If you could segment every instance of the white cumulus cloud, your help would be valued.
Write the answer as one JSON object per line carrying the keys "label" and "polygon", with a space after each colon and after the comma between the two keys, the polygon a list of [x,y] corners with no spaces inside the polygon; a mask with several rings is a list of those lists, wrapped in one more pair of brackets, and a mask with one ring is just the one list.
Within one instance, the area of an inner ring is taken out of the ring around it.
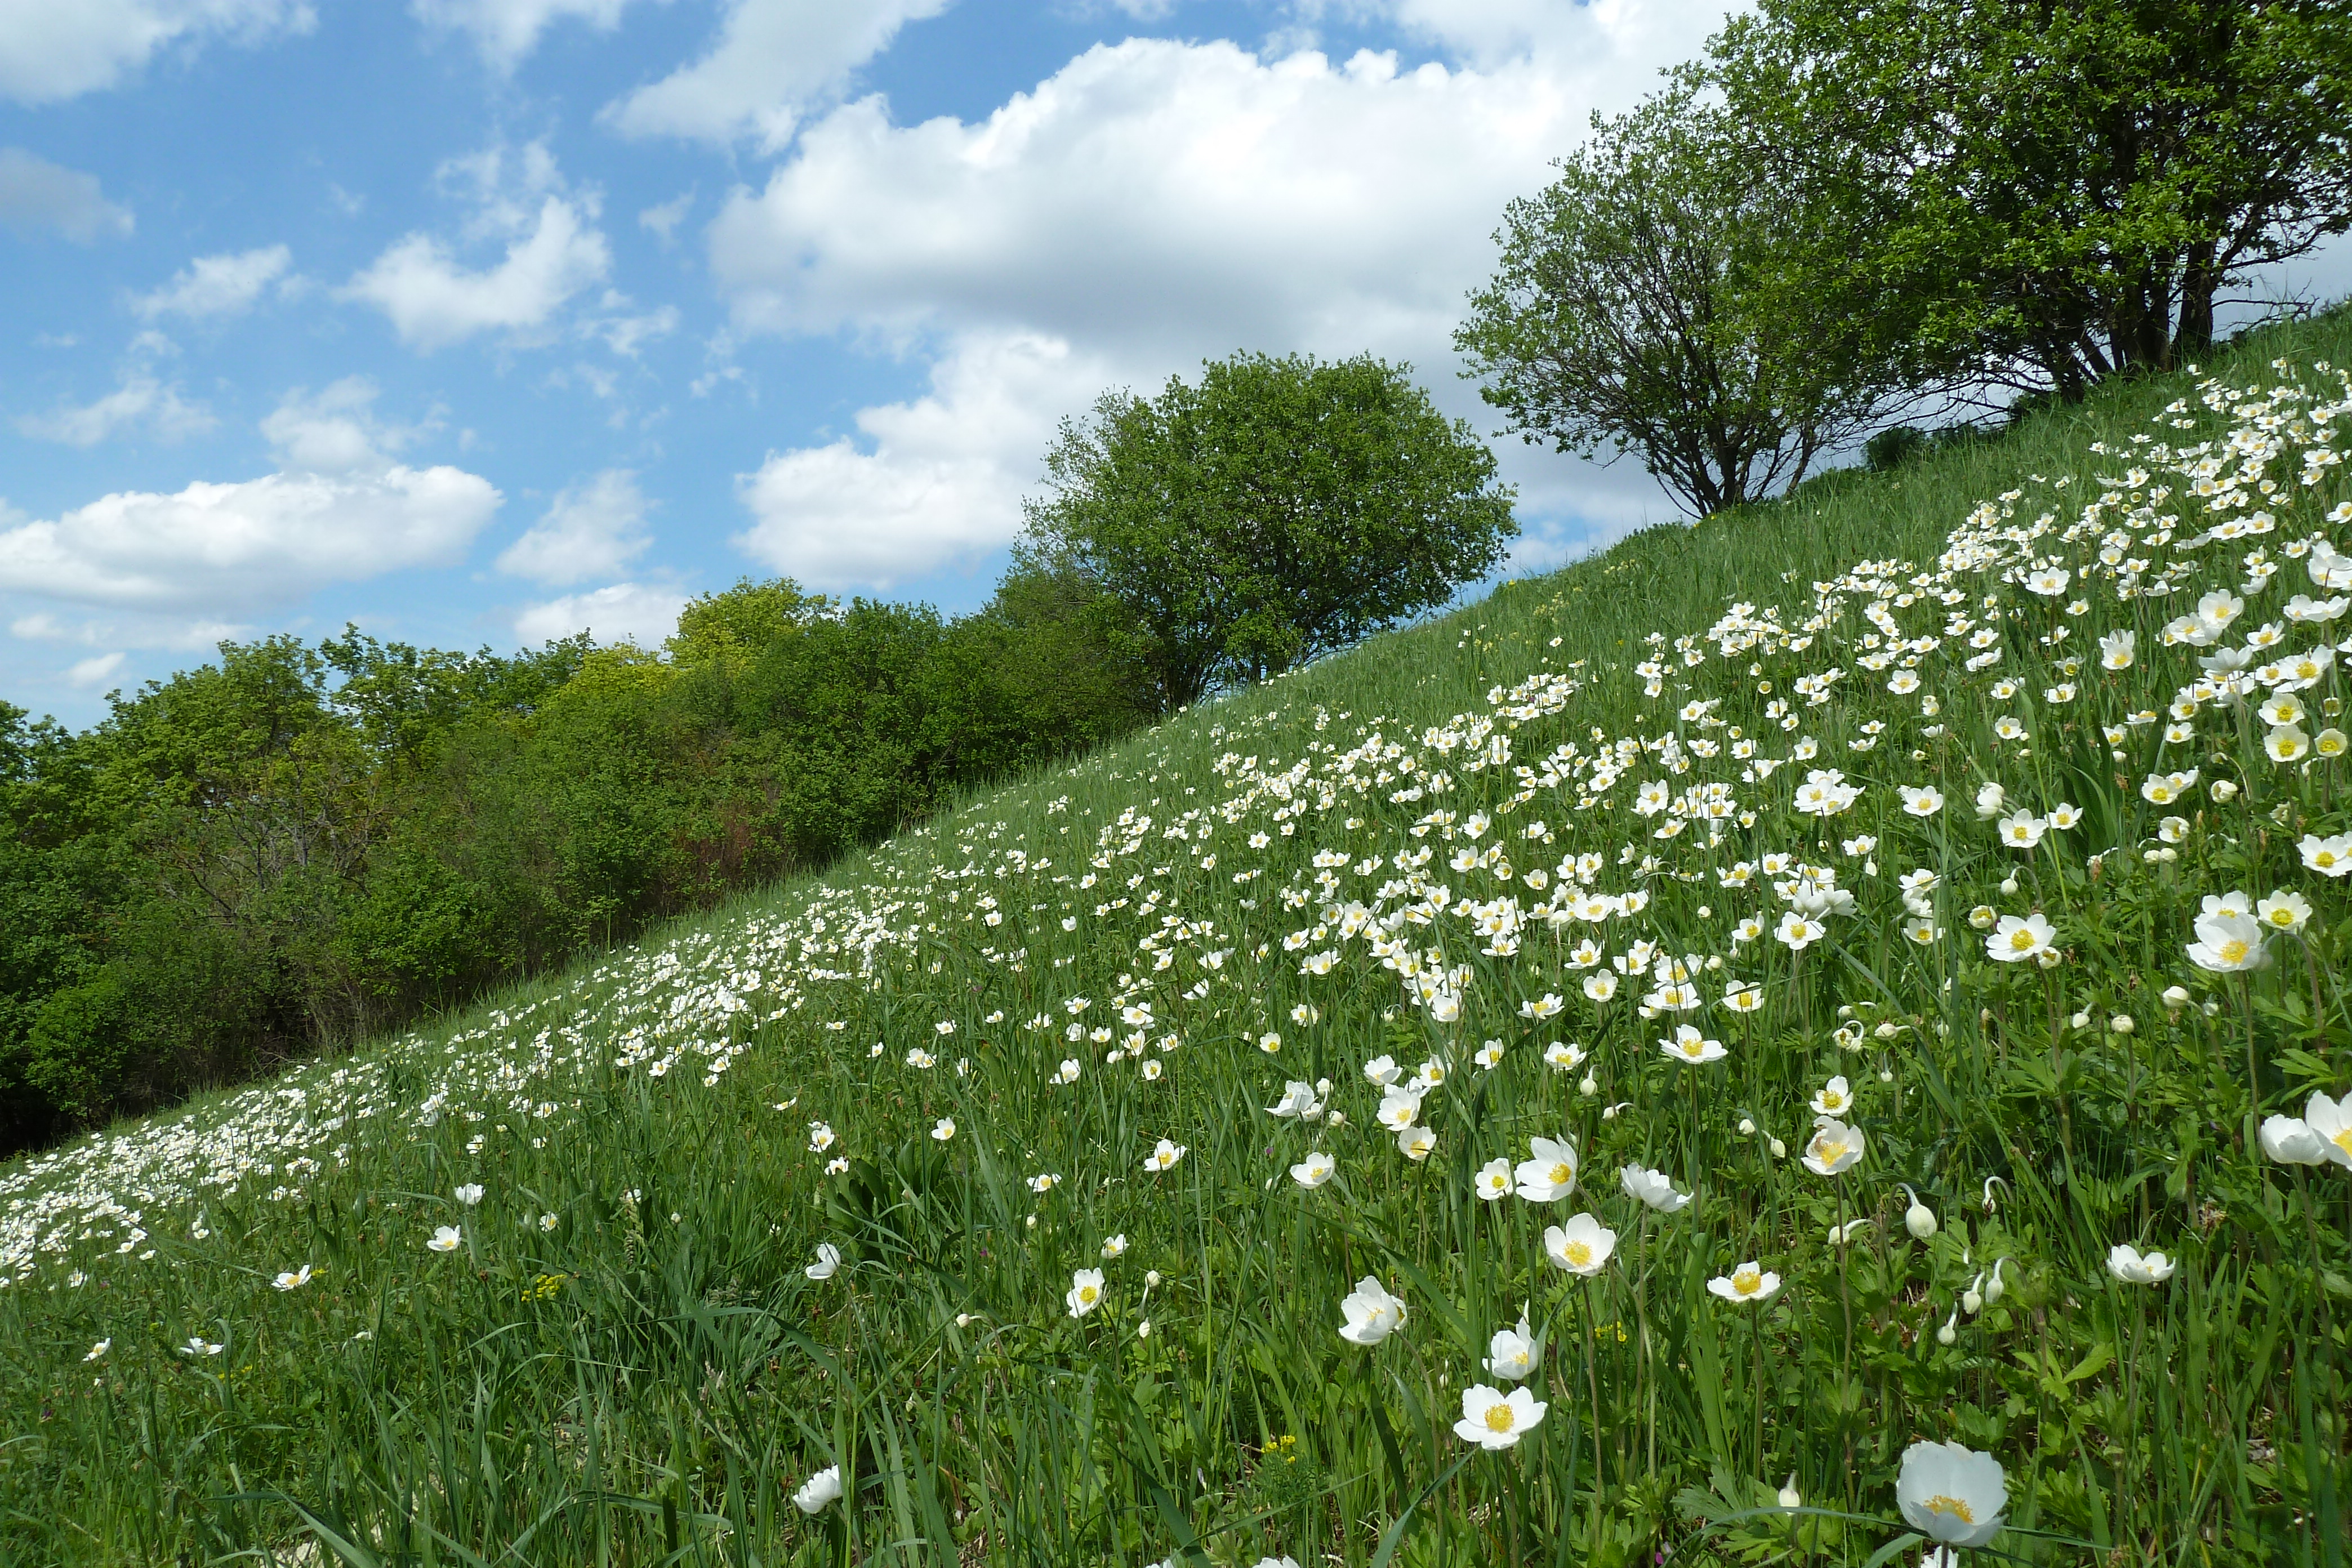
{"label": "white cumulus cloud", "polygon": [[195,483],[174,494],[115,493],[52,519],[0,531],[0,589],[124,608],[218,614],[287,604],[329,583],[357,581],[407,568],[454,564],[497,509],[500,494],[484,479],[446,466],[416,470],[397,467],[371,478],[278,473],[238,483]]}
{"label": "white cumulus cloud", "polygon": [[284,34],[307,32],[316,25],[315,12],[304,0],[13,0],[0,9],[0,95],[28,105],[52,102],[114,85],[167,46],[217,37],[250,45]]}
{"label": "white cumulus cloud", "polygon": [[[1080,414],[1109,384],[1152,392],[1168,376],[1238,350],[1341,356],[1366,351],[1410,363],[1443,406],[1488,431],[1498,422],[1461,380],[1450,339],[1468,293],[1488,277],[1504,205],[1548,183],[1550,161],[1580,140],[1593,110],[1628,108],[1723,17],[1718,3],[1559,7],[1538,34],[1516,7],[1489,4],[1455,27],[1459,42],[1503,50],[1492,64],[1401,68],[1392,54],[1259,56],[1233,44],[1139,39],[1091,49],[981,121],[896,124],[878,97],[842,105],[806,127],[762,186],[732,191],[708,234],[711,269],[740,332],[857,337],[933,357],[931,395],[858,415],[859,437],[775,453],[738,486],[754,524],[737,542],[760,561],[825,586],[882,586],[986,552],[1018,530],[1018,495],[1034,486],[1055,417]],[[1579,519],[1631,524],[1658,495],[1646,475],[1569,462],[1511,441],[1497,451],[1528,512]],[[1039,345],[1053,345],[1057,370],[1041,377]]]}
{"label": "white cumulus cloud", "polygon": [[98,177],[51,163],[20,148],[0,148],[0,224],[24,235],[49,229],[85,245],[103,237],[125,237],[133,231],[133,217],[128,209],[104,200]]}
{"label": "white cumulus cloud", "polygon": [[447,346],[486,331],[520,331],[543,326],[568,300],[604,278],[611,263],[607,243],[579,206],[567,197],[546,196],[529,231],[512,239],[499,264],[478,271],[460,265],[442,239],[414,232],[393,245],[344,288],[342,295],[375,305],[384,312],[404,342],[425,351]]}
{"label": "white cumulus cloud", "polygon": [[131,300],[134,311],[151,321],[170,313],[198,320],[229,317],[246,312],[269,286],[286,277],[290,264],[290,250],[283,243],[245,251],[195,258],[162,288]]}
{"label": "white cumulus cloud", "polygon": [[502,572],[554,586],[617,574],[652,543],[645,526],[649,506],[630,470],[610,469],[559,493],[543,517],[499,556],[496,566]]}
{"label": "white cumulus cloud", "polygon": [[527,605],[516,614],[513,624],[516,637],[527,646],[588,632],[600,642],[631,641],[646,649],[656,648],[675,631],[677,618],[688,599],[684,593],[667,584],[622,582],[588,592]]}
{"label": "white cumulus cloud", "polygon": [[349,376],[331,384],[314,395],[304,388],[292,389],[258,426],[282,468],[293,471],[332,475],[381,473],[394,466],[395,453],[437,426],[432,421],[412,426],[379,419],[373,410],[379,389],[365,376]]}
{"label": "white cumulus cloud", "polygon": [[1066,342],[1033,334],[973,335],[933,368],[931,391],[920,399],[862,410],[856,419],[865,445],[845,437],[828,444],[770,454],[757,471],[738,477],[738,495],[754,521],[734,543],[762,564],[811,586],[826,589],[888,586],[948,565],[968,565],[1013,539],[1022,525],[1021,500],[1061,415],[1085,405],[1103,383],[1104,367],[1074,356]]}
{"label": "white cumulus cloud", "polygon": [[859,5],[835,0],[732,0],[713,45],[702,57],[608,106],[600,116],[627,135],[672,136],[722,144],[749,135],[770,152],[784,146],[810,105],[836,89],[844,76],[885,48],[905,24],[940,13],[952,0],[866,0]]}

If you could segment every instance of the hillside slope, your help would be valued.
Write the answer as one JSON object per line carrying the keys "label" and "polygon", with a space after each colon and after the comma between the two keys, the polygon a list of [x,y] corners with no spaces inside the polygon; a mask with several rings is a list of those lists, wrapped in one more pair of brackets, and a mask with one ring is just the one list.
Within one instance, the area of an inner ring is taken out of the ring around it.
{"label": "hillside slope", "polygon": [[[2341,1562],[2352,1137],[2312,1093],[2345,1093],[2347,810],[2332,636],[2352,574],[2352,482],[2338,468],[2352,318],[2254,339],[2206,375],[2122,387],[2005,437],[1737,519],[1663,530],[994,795],[848,863],[422,1034],[10,1167],[0,1224],[0,1554],[20,1562],[596,1563],[1316,1561],[1631,1563],[1661,1550],[1861,1563],[1912,1528],[1964,1540],[2004,1505],[1980,1476],[1902,1474],[1916,1438],[1990,1452],[2006,1471],[2005,1551],[2053,1563],[2125,1545],[2213,1561]],[[850,1497],[800,1489],[833,1465]]]}

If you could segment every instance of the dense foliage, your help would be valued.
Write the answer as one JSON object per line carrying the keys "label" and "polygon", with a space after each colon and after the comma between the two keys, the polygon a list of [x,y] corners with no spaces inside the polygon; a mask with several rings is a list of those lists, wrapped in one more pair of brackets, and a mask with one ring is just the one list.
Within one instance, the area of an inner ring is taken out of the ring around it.
{"label": "dense foliage", "polygon": [[1171,711],[1218,688],[1280,674],[1447,602],[1460,586],[1492,571],[1516,531],[1509,488],[1495,482],[1496,458],[1465,422],[1446,420],[1402,369],[1365,355],[1330,364],[1307,357],[1242,354],[1206,363],[1196,384],[1174,376],[1154,399],[1116,390],[1100,398],[1090,419],[1066,421],[1047,458],[1047,493],[1031,503],[1020,558],[1034,571],[1073,577],[1097,588],[1107,641],[1148,673],[1157,712]]}
{"label": "dense foliage", "polygon": [[1812,273],[1821,238],[1803,230],[1808,209],[1724,112],[1677,89],[1615,119],[1600,119],[1549,186],[1506,210],[1496,278],[1474,296],[1455,339],[1487,402],[1505,412],[1507,431],[1575,455],[1631,454],[1695,515],[1713,515],[1799,484],[1821,456],[1850,444],[1913,395],[1919,367]]}
{"label": "dense foliage", "polygon": [[2352,12],[2336,0],[1760,0],[1634,113],[1601,121],[1550,187],[1507,210],[1496,277],[1474,296],[1457,341],[1513,432],[1575,452],[1631,453],[1700,517],[1800,483],[1819,453],[1841,449],[1905,402],[2021,397],[2075,403],[2104,380],[2171,370],[2210,351],[2218,311],[2261,268],[2302,256],[2352,226]]}
{"label": "dense foliage", "polygon": [[1739,519],[1648,531],[1600,557],[1171,720],[1072,767],[1044,770],[842,864],[401,1040],[15,1166],[0,1176],[0,1557],[53,1563],[1971,1563],[2341,1565],[2352,1464],[2352,1109],[2344,973],[2352,957],[2352,762],[2337,635],[2352,588],[2352,321],[2263,338],[2206,373],[2106,386],[2085,403]]}
{"label": "dense foliage", "polygon": [[351,633],[312,647],[289,637],[221,647],[219,661],[115,698],[106,721],[79,735],[0,709],[0,1144],[16,1148],[390,1027],[781,873],[821,864],[917,818],[961,787],[1103,742],[1139,720],[1138,680],[1092,628],[1084,589],[1034,572],[1011,575],[984,612],[951,622],[923,607],[805,596],[788,584],[747,584],[690,605],[664,656],[575,640],[510,657],[428,652]]}
{"label": "dense foliage", "polygon": [[2333,0],[1767,0],[1753,16],[1736,19],[1689,75],[1719,89],[1759,154],[1817,217],[1812,280],[1879,335],[1948,369],[2075,399],[2105,376],[2171,368],[2210,350],[2219,302],[2256,267],[2301,255],[2352,224],[2352,15]]}

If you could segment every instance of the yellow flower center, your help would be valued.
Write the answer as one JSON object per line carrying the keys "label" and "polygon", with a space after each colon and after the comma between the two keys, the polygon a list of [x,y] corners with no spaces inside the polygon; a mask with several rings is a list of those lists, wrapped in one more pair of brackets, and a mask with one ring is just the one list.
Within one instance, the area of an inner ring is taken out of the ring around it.
{"label": "yellow flower center", "polygon": [[1761,1289],[1762,1279],[1760,1273],[1752,1269],[1742,1269],[1736,1272],[1731,1279],[1735,1291],[1743,1296],[1754,1294]]}
{"label": "yellow flower center", "polygon": [[2321,850],[2314,858],[2314,863],[2318,868],[2325,869],[2333,868],[2338,858],[2333,850]]}
{"label": "yellow flower center", "polygon": [[1817,1157],[1825,1164],[1833,1164],[1848,1152],[1850,1144],[1843,1141],[1832,1141],[1825,1138],[1817,1141],[1814,1147]]}
{"label": "yellow flower center", "polygon": [[[1590,1263],[1592,1256],[1591,1247],[1582,1240],[1566,1242],[1562,1249],[1562,1255],[1571,1265],[1581,1267]],[[2347,1137],[2352,1137],[2352,1133],[2347,1133]]]}
{"label": "yellow flower center", "polygon": [[1549,1179],[1553,1185],[1568,1185],[1573,1179],[1573,1167],[1564,1163],[1556,1163],[1550,1169]]}
{"label": "yellow flower center", "polygon": [[1827,1109],[1834,1110],[1843,1108],[1844,1100],[1843,1096],[1832,1091],[1824,1090],[1822,1097],[1822,1103]]}
{"label": "yellow flower center", "polygon": [[1976,1521],[1971,1510],[1967,1501],[1938,1493],[1926,1500],[1923,1506],[1930,1512],[1951,1515],[1964,1523],[1973,1525]]}
{"label": "yellow flower center", "polygon": [[2282,929],[2287,929],[2294,923],[2293,911],[2284,909],[2273,910],[2269,917],[2270,922]]}
{"label": "yellow flower center", "polygon": [[1513,1430],[1516,1423],[1515,1412],[1507,1401],[1498,1401],[1488,1408],[1484,1417],[1485,1425],[1491,1430],[1497,1433],[1506,1433]]}
{"label": "yellow flower center", "polygon": [[2352,1127],[2338,1132],[2331,1141],[2336,1146],[2344,1150],[2348,1154],[2352,1154]]}
{"label": "yellow flower center", "polygon": [[1078,1295],[1081,1304],[1091,1305],[1097,1299],[1099,1291],[1093,1286],[1085,1286],[1080,1288]]}
{"label": "yellow flower center", "polygon": [[1681,1047],[1687,1056],[1697,1058],[1703,1054],[1703,1042],[1695,1038],[1681,1042]]}
{"label": "yellow flower center", "polygon": [[2218,950],[2220,956],[2227,963],[2234,965],[2243,962],[2250,949],[2250,944],[2241,939],[2232,938],[2224,942]]}
{"label": "yellow flower center", "polygon": [[2035,944],[2035,939],[2032,932],[2027,928],[2019,928],[2011,934],[2010,944],[2014,952],[2023,952],[2032,951]]}

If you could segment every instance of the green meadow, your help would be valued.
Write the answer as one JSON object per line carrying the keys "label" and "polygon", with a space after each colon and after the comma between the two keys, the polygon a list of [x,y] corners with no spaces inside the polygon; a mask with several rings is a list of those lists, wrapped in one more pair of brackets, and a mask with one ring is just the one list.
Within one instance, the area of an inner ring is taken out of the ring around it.
{"label": "green meadow", "polygon": [[2340,313],[2248,336],[2197,372],[2131,382],[1885,474],[1830,473],[1782,501],[1668,527],[978,795],[877,847],[410,1034],[16,1162],[0,1174],[0,1558],[21,1563],[530,1564],[1430,1564],[2248,1563],[2339,1566],[2352,1478],[2352,1131],[2344,674],[2334,655],[2352,551],[2352,317]]}

